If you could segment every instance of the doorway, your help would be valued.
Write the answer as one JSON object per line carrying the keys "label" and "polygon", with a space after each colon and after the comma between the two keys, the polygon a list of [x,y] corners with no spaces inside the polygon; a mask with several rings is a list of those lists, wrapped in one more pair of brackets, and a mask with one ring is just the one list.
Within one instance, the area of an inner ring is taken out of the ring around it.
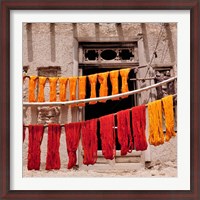
{"label": "doorway", "polygon": [[[117,100],[108,100],[104,103],[98,102],[97,103],[92,105],[86,103],[84,115],[85,120],[87,120],[101,117],[106,115],[115,113],[122,110],[128,109],[134,106],[135,106],[135,97],[134,95],[130,95],[126,98]],[[114,70],[119,70],[119,68],[105,68],[93,67],[92,69],[90,68],[85,68],[82,70],[82,74],[87,76],[92,74],[111,71]],[[135,76],[135,74],[133,69],[129,72],[128,83],[129,90],[134,90],[135,88],[135,83],[129,79],[136,77]],[[101,144],[100,133],[100,127],[98,122],[97,132],[98,140],[98,150],[102,150]],[[90,98],[90,85],[89,80],[87,80],[86,87],[86,98]],[[112,86],[109,77],[108,78],[108,95],[111,95],[112,91]],[[96,89],[96,95],[98,98],[99,94],[100,83],[97,80]],[[118,82],[118,84],[119,92],[122,84],[121,81],[121,76],[119,74]],[[118,138],[116,136],[116,150],[120,150],[120,145],[118,141]],[[116,130],[116,135],[117,133],[117,121],[115,118]]]}

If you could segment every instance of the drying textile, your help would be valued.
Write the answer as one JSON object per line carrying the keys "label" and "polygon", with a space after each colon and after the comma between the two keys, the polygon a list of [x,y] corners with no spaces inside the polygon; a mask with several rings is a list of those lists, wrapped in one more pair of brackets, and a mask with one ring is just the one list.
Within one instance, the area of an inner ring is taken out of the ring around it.
{"label": "drying textile", "polygon": [[44,93],[44,89],[47,78],[45,77],[39,77],[39,83],[38,81],[39,86],[38,95],[38,102],[44,102],[45,100]]}
{"label": "drying textile", "polygon": [[82,123],[82,145],[84,153],[84,157],[83,162],[85,165],[93,164],[92,165],[96,162],[97,158],[98,141],[97,140],[97,119],[92,119],[87,121],[86,121]]}
{"label": "drying textile", "polygon": [[35,102],[36,101],[35,96],[35,90],[37,78],[37,76],[30,76],[29,81],[29,102]]}
{"label": "drying textile", "polygon": [[59,97],[60,97],[60,101],[66,101],[66,88],[67,86],[68,78],[64,77],[60,77],[59,80],[59,88],[60,92]]}
{"label": "drying textile", "polygon": [[25,136],[26,128],[23,124],[23,143],[25,139],[25,138],[26,134]]}
{"label": "drying textile", "polygon": [[[99,95],[99,97],[107,96],[108,94],[108,92],[107,79],[109,72],[105,72],[103,73],[99,73],[98,76],[98,80],[100,84]],[[101,100],[98,102],[106,102],[106,100]]]}
{"label": "drying textile", "polygon": [[41,152],[40,147],[43,137],[44,130],[44,126],[42,125],[29,125],[28,130],[29,128],[29,135],[28,152],[28,161],[27,166],[28,170],[39,170],[40,168],[40,158]]}
{"label": "drying textile", "polygon": [[69,157],[68,166],[67,168],[70,169],[76,165],[77,157],[76,158],[76,153],[78,146],[80,138],[81,124],[82,123],[76,122],[74,123],[66,124],[65,127],[66,141],[68,156]]}
{"label": "drying textile", "polygon": [[[112,86],[112,95],[118,94],[119,93],[118,82],[119,70],[113,70],[115,71],[110,71],[110,79]],[[111,100],[119,100],[119,98],[114,98]]]}
{"label": "drying textile", "polygon": [[47,149],[46,166],[46,170],[59,169],[60,169],[60,157],[59,150],[60,144],[61,126],[58,124],[49,124],[48,127],[48,140]]}
{"label": "drying textile", "polygon": [[56,90],[57,82],[58,78],[56,77],[51,77],[49,78],[50,88],[50,102],[52,102],[56,101]]}
{"label": "drying textile", "polygon": [[141,151],[146,150],[148,145],[146,139],[145,131],[146,127],[146,110],[145,105],[140,105],[142,106],[137,106],[132,108],[132,124],[134,140],[134,146],[136,150],[137,151]]}
{"label": "drying textile", "polygon": [[121,155],[126,155],[129,151],[129,153],[132,152],[133,148],[133,140],[131,132],[130,121],[130,110],[128,109],[126,110],[124,110],[117,112],[117,130],[118,140],[121,146]]}
{"label": "drying textile", "polygon": [[[97,78],[97,74],[92,74],[94,75],[89,75],[88,77],[90,84],[90,89],[91,87],[90,91],[91,89],[90,94],[90,98],[95,98],[96,96],[96,88]],[[98,102],[94,101],[93,102],[89,102],[89,104],[95,104]]]}
{"label": "drying textile", "polygon": [[173,97],[174,96],[170,95],[168,96],[167,96],[163,98],[162,99],[163,107],[164,111],[165,119],[166,130],[165,141],[169,141],[170,140],[172,136],[176,136],[176,134],[174,130],[174,119],[173,102]]}
{"label": "drying textile", "polygon": [[[75,100],[76,100],[76,85],[77,77],[70,77],[69,80],[70,94],[70,98],[69,99],[70,101]],[[74,105],[71,105],[72,108]]]}
{"label": "drying textile", "polygon": [[164,137],[162,123],[162,109],[161,100],[159,100],[152,102],[148,103],[148,109],[149,127],[149,143],[155,146],[157,146],[164,143]]}
{"label": "drying textile", "polygon": [[[121,92],[124,93],[129,91],[128,84],[127,79],[128,81],[128,77],[130,70],[130,68],[126,68],[128,69],[121,69],[120,72],[121,77],[122,81]],[[126,98],[129,96],[122,96],[124,97],[120,97],[122,98]]]}
{"label": "drying textile", "polygon": [[108,159],[113,159],[116,153],[115,132],[115,123],[114,116],[115,115],[111,114],[99,118],[100,124],[100,134],[102,146],[102,152],[105,158]]}
{"label": "drying textile", "polygon": [[[86,76],[80,76],[78,81],[79,85],[79,100],[84,99],[85,99],[86,95]],[[81,103],[79,104],[77,105],[79,106],[85,106],[85,103]]]}

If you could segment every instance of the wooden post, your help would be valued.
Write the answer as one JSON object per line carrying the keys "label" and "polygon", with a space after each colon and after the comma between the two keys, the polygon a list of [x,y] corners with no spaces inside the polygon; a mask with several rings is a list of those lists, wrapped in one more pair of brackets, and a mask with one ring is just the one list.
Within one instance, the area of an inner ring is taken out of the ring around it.
{"label": "wooden post", "polygon": [[[78,65],[78,42],[74,37],[73,45],[74,49],[73,50],[73,76],[79,76]],[[72,118],[72,122],[76,122],[79,121],[79,116],[78,118],[79,110],[77,106],[73,107],[71,109]],[[80,142],[77,153],[78,160],[77,158],[77,164],[80,166],[82,164],[82,160],[81,151],[82,147],[80,146],[81,142],[81,139]],[[76,87],[76,97],[78,97],[78,87]]]}
{"label": "wooden post", "polygon": [[[138,47],[139,65],[146,65],[147,63],[146,57],[145,56],[145,52],[144,48],[143,39],[140,39],[138,42]],[[138,105],[144,104],[148,103],[149,99],[150,92],[148,91],[143,91],[145,92],[141,92],[138,96]],[[145,163],[147,161],[151,161],[150,146],[147,139],[148,146],[147,150],[142,152],[142,162]],[[145,68],[141,68],[139,69],[137,74],[136,75],[137,78],[144,78],[145,75],[147,71],[147,67]],[[148,79],[147,81],[143,82],[141,81],[137,81],[137,88],[140,88],[145,87],[151,83]],[[146,113],[146,138],[148,138],[148,116]]]}
{"label": "wooden post", "polygon": [[[81,138],[79,143],[78,150],[78,164],[80,168],[83,164],[83,160],[82,149],[82,138]],[[85,114],[84,116],[85,109],[83,107],[79,107],[77,111],[78,115],[78,116],[77,120],[80,121],[84,121],[85,119]],[[82,76],[82,69],[79,69],[78,72],[79,76]]]}

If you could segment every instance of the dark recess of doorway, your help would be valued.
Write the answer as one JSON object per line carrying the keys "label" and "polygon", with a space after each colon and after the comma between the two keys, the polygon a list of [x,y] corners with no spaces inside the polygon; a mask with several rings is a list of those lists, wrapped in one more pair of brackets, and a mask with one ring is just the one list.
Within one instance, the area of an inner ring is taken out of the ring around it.
{"label": "dark recess of doorway", "polygon": [[[93,119],[94,118],[98,118],[102,116],[118,112],[118,111],[128,109],[134,106],[135,105],[134,96],[135,95],[131,95],[127,98],[126,98],[118,100],[112,101],[114,100],[109,100],[105,103],[99,103],[99,102],[93,105],[87,104],[86,103],[85,110],[85,120]],[[117,69],[115,68],[99,68],[93,67],[95,68],[90,68],[84,69],[83,67],[83,75],[87,75],[104,72],[115,70]],[[129,90],[134,90],[135,88],[135,83],[132,81],[130,81],[130,78],[135,78],[135,74],[133,69],[132,69],[129,74],[128,82]],[[90,86],[89,81],[87,78],[86,89],[86,98],[90,98]],[[98,124],[98,128],[97,132],[98,138],[98,149],[101,150],[100,128],[99,123]],[[108,95],[111,95],[112,91],[112,88],[109,76],[108,79]],[[97,98],[99,95],[99,91],[100,85],[98,81],[97,80],[96,88],[96,92]],[[116,136],[116,149],[120,151],[120,145]],[[119,81],[118,79],[119,85],[119,91],[121,87],[121,78],[119,74]],[[117,121],[115,118],[115,123],[117,127]]]}

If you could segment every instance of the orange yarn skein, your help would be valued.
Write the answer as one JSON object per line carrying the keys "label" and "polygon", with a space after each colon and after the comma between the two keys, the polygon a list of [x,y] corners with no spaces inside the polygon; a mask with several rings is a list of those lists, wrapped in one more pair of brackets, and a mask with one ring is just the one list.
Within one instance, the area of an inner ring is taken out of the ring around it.
{"label": "orange yarn skein", "polygon": [[[84,99],[85,99],[86,93],[86,76],[80,76],[78,81],[79,85],[79,100]],[[85,103],[81,103],[79,104],[77,105],[79,106],[85,106]]]}
{"label": "orange yarn skein", "polygon": [[60,77],[59,80],[60,91],[59,98],[60,96],[60,101],[66,101],[66,90],[68,79],[69,78],[64,77]]}
{"label": "orange yarn skein", "polygon": [[56,87],[58,78],[56,77],[49,77],[50,89],[50,102],[56,101]]}
{"label": "orange yarn skein", "polygon": [[[129,71],[130,73],[130,68],[126,68],[128,69],[122,69],[120,70],[120,74],[122,79],[122,83],[121,92],[124,93],[129,91],[127,79],[128,79]],[[120,97],[122,98],[126,98],[129,96],[122,96],[124,97]]]}
{"label": "orange yarn skein", "polygon": [[[93,75],[89,75],[88,77],[90,84],[91,87],[90,98],[95,98],[96,96],[96,86],[97,78],[97,74],[91,74]],[[95,104],[98,102],[94,101],[93,102],[89,102],[89,104]]]}
{"label": "orange yarn skein", "polygon": [[[113,70],[115,71],[110,71],[110,79],[112,86],[112,95],[118,94],[119,92],[118,86],[118,82],[119,70]],[[119,100],[119,98],[114,98],[111,100]]]}
{"label": "orange yarn skein", "polygon": [[[70,97],[69,100],[71,101],[72,100],[76,100],[76,85],[77,77],[70,77],[69,80],[70,93]],[[74,107],[74,105],[71,105],[71,107]]]}
{"label": "orange yarn skein", "polygon": [[44,102],[45,100],[44,93],[44,89],[47,78],[48,77],[39,77],[39,85],[38,98],[38,102]]}
{"label": "orange yarn skein", "polygon": [[164,137],[162,123],[162,107],[161,100],[159,100],[152,102],[148,103],[148,109],[149,127],[149,143],[155,146],[157,146],[164,143]]}
{"label": "orange yarn skein", "polygon": [[29,83],[29,102],[35,102],[36,101],[35,96],[35,90],[36,84],[37,76],[30,76]]}
{"label": "orange yarn skein", "polygon": [[174,96],[170,95],[168,96],[167,96],[163,98],[162,99],[163,107],[164,111],[165,119],[166,130],[165,141],[169,141],[170,140],[172,136],[176,136],[176,134],[174,130],[174,119],[173,102],[173,97]]}
{"label": "orange yarn skein", "polygon": [[[103,73],[99,73],[98,76],[98,80],[100,84],[99,95],[99,97],[107,96],[108,94],[108,92],[107,79],[109,72],[105,72]],[[106,100],[101,100],[98,102],[106,102]]]}

